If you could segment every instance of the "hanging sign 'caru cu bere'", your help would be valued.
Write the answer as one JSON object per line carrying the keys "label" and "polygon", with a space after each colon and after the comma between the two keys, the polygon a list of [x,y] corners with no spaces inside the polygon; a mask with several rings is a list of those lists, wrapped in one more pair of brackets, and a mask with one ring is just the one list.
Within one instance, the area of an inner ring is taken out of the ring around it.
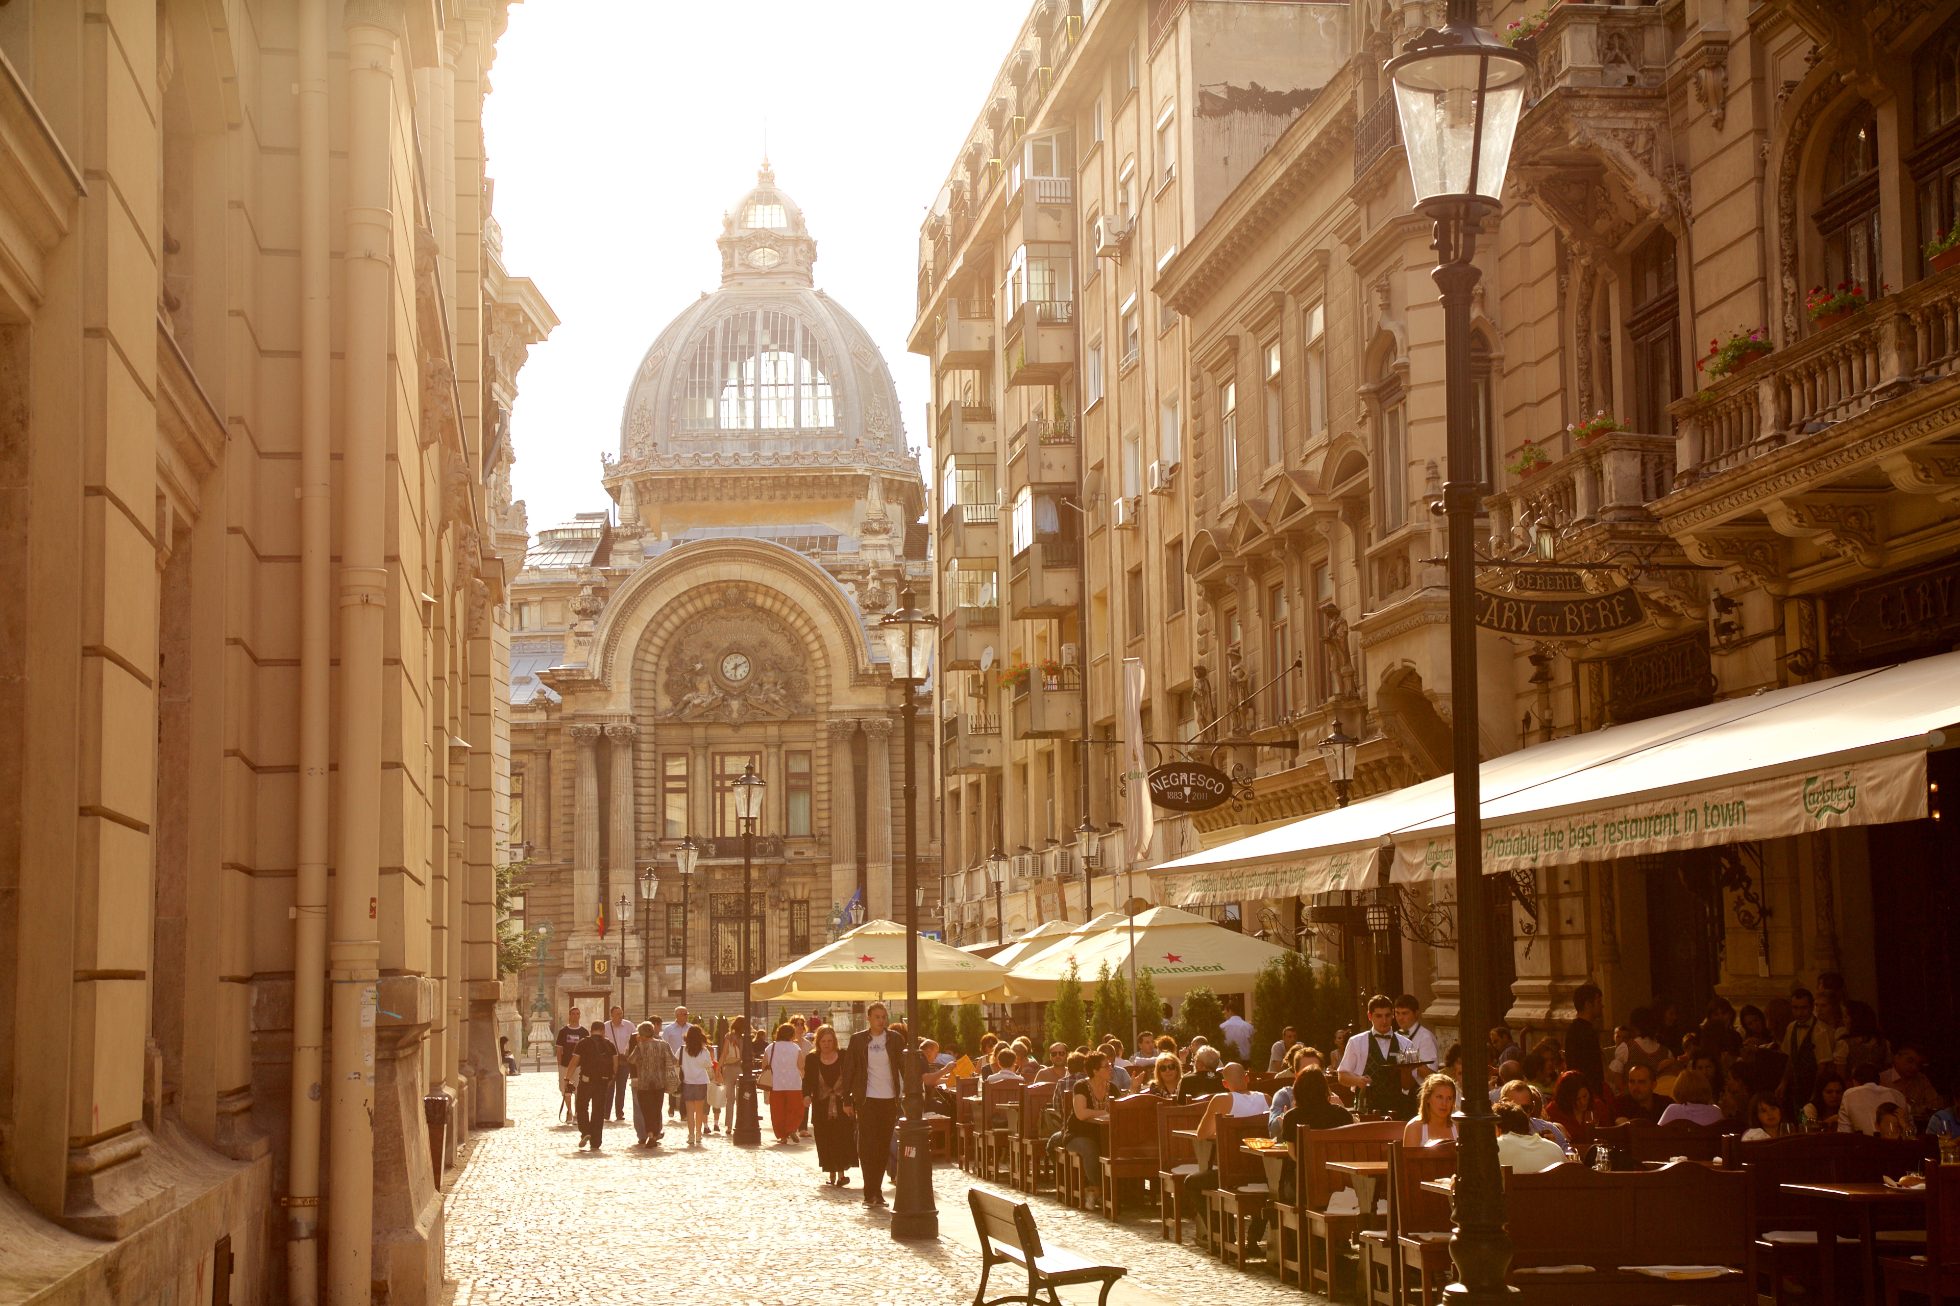
{"label": "hanging sign 'caru cu bere'", "polygon": [[1159,766],[1148,772],[1147,783],[1152,801],[1155,805],[1179,812],[1199,812],[1213,809],[1230,800],[1233,789],[1231,778],[1217,768],[1197,761],[1176,761]]}
{"label": "hanging sign 'caru cu bere'", "polygon": [[1642,621],[1645,615],[1635,589],[1623,587],[1603,593],[1564,597],[1543,596],[1527,593],[1507,593],[1478,588],[1476,596],[1476,623],[1482,627],[1505,634],[1541,639],[1580,639],[1625,629]]}

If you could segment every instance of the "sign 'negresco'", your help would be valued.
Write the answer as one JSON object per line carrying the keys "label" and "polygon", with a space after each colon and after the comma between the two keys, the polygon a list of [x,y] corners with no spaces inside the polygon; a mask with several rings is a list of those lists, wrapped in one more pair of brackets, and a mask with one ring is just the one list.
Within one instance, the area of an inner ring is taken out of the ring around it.
{"label": "sign 'negresco'", "polygon": [[1228,801],[1232,794],[1232,779],[1216,767],[1193,761],[1177,761],[1157,767],[1148,772],[1147,782],[1152,801],[1158,806],[1181,812],[1198,812],[1213,809]]}

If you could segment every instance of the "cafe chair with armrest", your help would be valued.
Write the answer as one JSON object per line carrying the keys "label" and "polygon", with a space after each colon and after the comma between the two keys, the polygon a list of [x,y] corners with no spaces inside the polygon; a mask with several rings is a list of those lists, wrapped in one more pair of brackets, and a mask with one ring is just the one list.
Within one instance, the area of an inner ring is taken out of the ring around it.
{"label": "cafe chair with armrest", "polygon": [[1015,1138],[1011,1169],[1012,1185],[1023,1192],[1038,1193],[1054,1180],[1053,1164],[1048,1148],[1049,1136],[1052,1131],[1044,1119],[1044,1110],[1055,1100],[1056,1082],[1025,1085],[1022,1091],[1019,1134]]}
{"label": "cafe chair with armrest", "polygon": [[1926,1170],[1926,1251],[1913,1257],[1884,1256],[1881,1260],[1886,1306],[1901,1306],[1901,1293],[1916,1293],[1927,1298],[1931,1306],[1960,1300],[1960,1165],[1927,1165]]}

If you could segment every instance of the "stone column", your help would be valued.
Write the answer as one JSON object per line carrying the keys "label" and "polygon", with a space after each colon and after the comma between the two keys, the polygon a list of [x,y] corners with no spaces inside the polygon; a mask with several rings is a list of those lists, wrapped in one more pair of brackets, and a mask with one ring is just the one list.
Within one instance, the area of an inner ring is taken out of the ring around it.
{"label": "stone column", "polygon": [[871,718],[861,722],[867,738],[867,801],[866,805],[867,919],[896,919],[893,892],[892,841],[896,815],[893,810],[891,787],[890,741],[894,724],[887,718]]}
{"label": "stone column", "polygon": [[610,750],[610,774],[606,809],[609,817],[608,894],[609,931],[624,928],[621,922],[610,918],[622,893],[637,906],[634,859],[636,844],[636,809],[634,749],[637,728],[629,723],[612,723],[604,727]]}
{"label": "stone column", "polygon": [[858,723],[855,719],[841,718],[828,721],[831,752],[829,787],[830,821],[828,836],[831,867],[831,912],[841,911],[849,902],[857,889],[857,836],[854,744]]}
{"label": "stone column", "polygon": [[573,920],[571,934],[576,935],[590,931],[596,918],[599,888],[598,862],[600,805],[596,754],[602,726],[592,723],[577,723],[569,728],[576,747],[576,770],[573,875]]}

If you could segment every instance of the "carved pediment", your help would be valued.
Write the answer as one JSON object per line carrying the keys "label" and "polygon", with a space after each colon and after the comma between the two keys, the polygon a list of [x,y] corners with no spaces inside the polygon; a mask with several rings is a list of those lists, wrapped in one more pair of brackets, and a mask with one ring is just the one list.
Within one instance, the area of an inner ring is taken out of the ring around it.
{"label": "carved pediment", "polygon": [[800,641],[779,618],[756,605],[752,595],[740,586],[724,589],[709,609],[688,619],[684,628],[663,653],[665,668],[661,685],[668,704],[658,715],[673,720],[741,722],[755,720],[777,720],[809,714],[809,670]]}

